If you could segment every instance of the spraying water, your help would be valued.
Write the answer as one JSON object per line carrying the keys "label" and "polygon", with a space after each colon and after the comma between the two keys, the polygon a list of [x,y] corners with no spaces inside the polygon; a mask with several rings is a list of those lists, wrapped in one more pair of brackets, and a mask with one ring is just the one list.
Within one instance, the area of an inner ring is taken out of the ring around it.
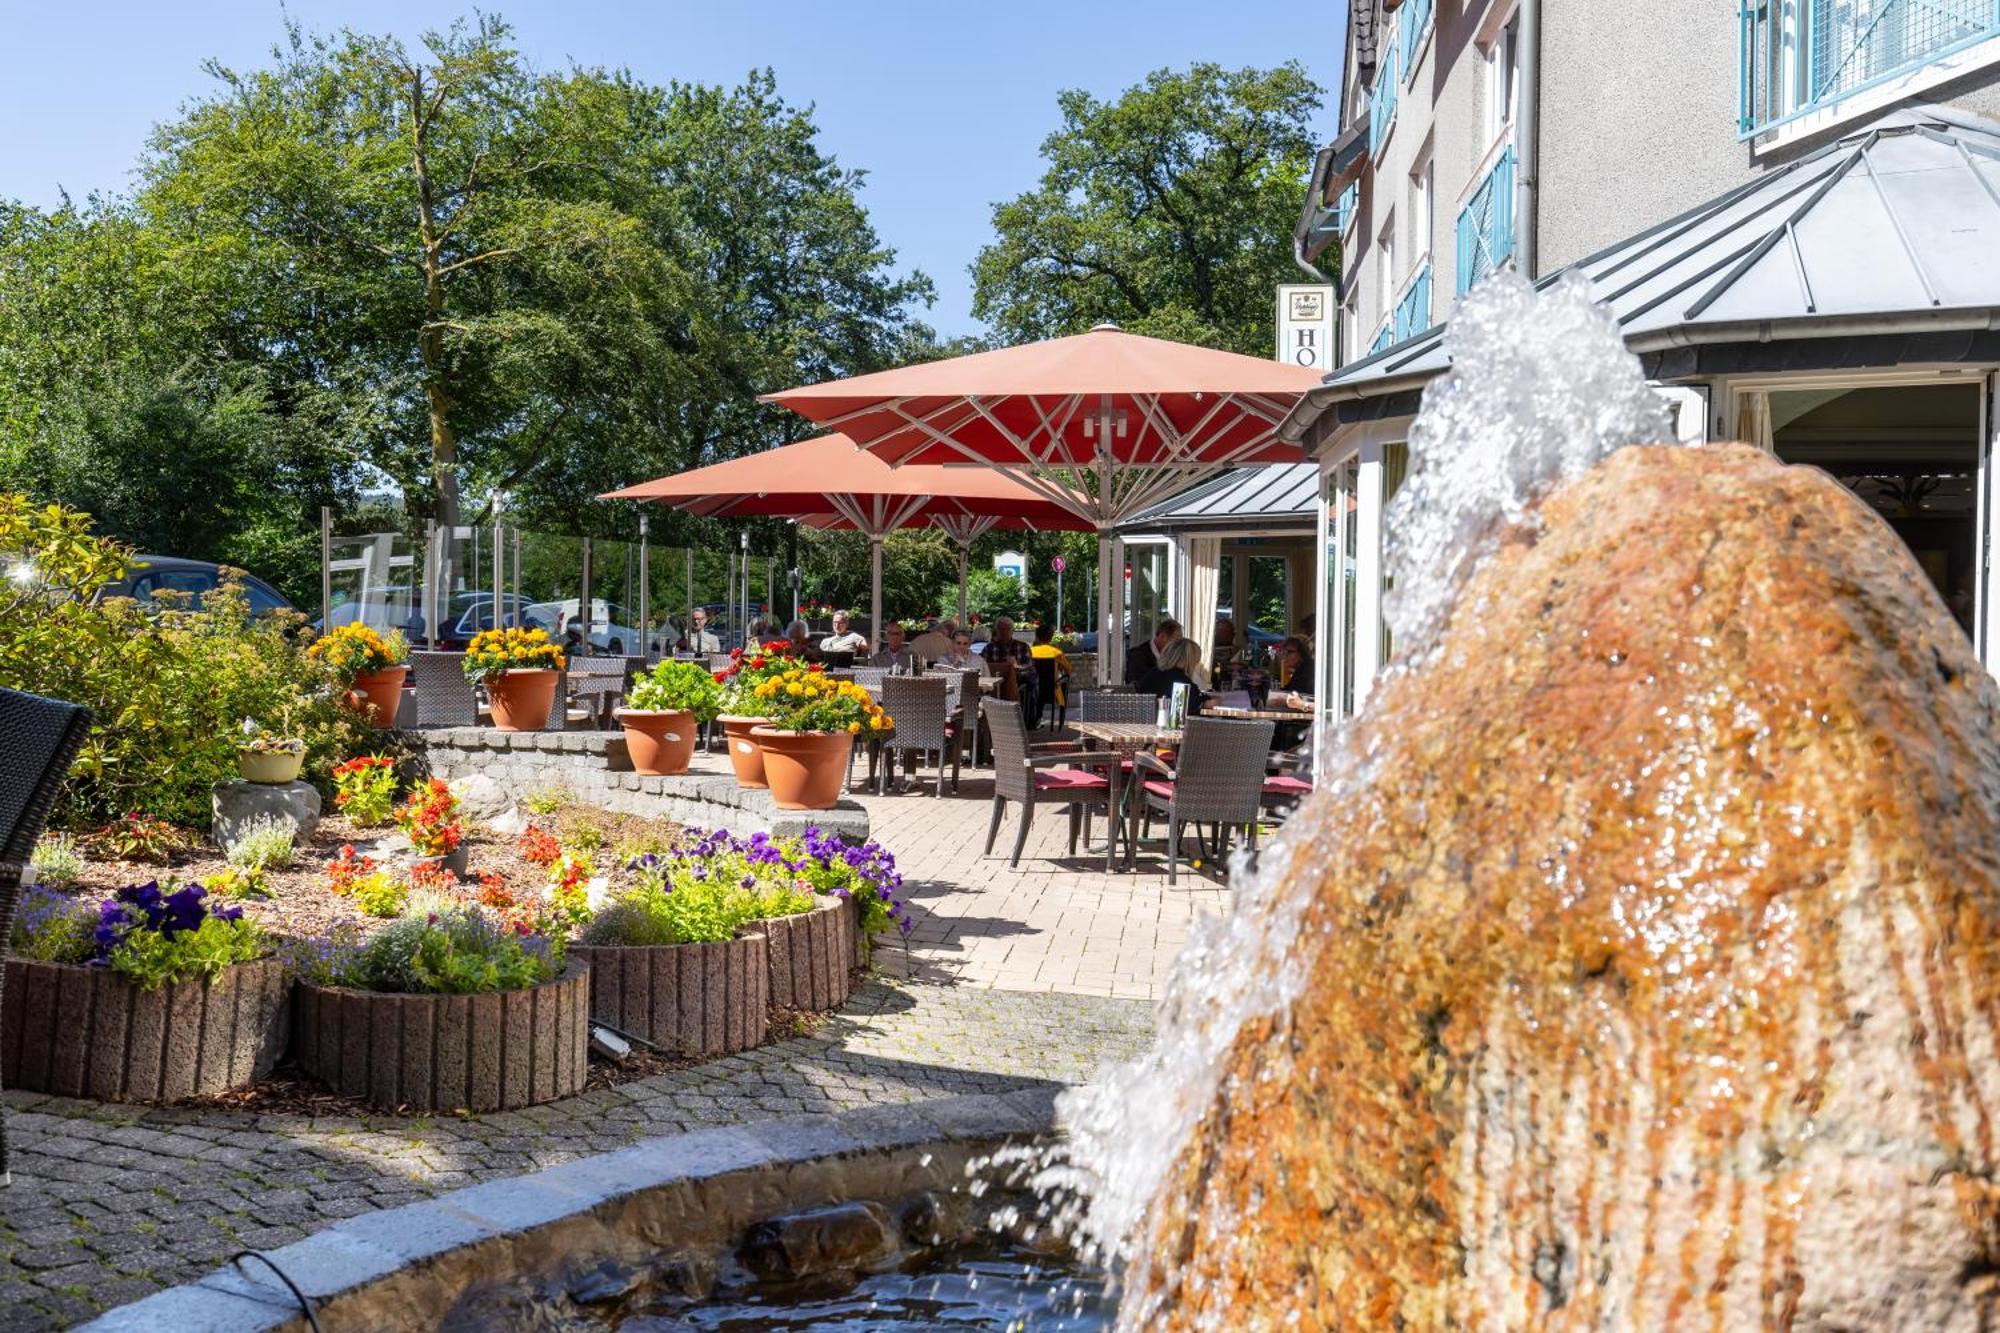
{"label": "spraying water", "polygon": [[[1427,652],[1459,586],[1539,497],[1628,443],[1668,438],[1667,415],[1607,315],[1591,303],[1584,282],[1570,278],[1540,294],[1510,273],[1483,284],[1466,298],[1445,335],[1454,368],[1429,388],[1411,435],[1411,469],[1387,516],[1387,556],[1395,583],[1388,610],[1404,662]],[[1216,1104],[1227,1056],[1246,1027],[1283,1012],[1297,998],[1308,952],[1296,946],[1314,878],[1291,873],[1295,860],[1316,864],[1335,853],[1328,821],[1311,814],[1337,808],[1372,776],[1369,754],[1341,750],[1328,789],[1266,849],[1255,871],[1233,867],[1234,906],[1229,915],[1199,922],[1171,972],[1152,1050],[1063,1095],[1058,1110],[1068,1143],[1038,1165],[1033,1182],[1056,1202],[1057,1220],[1097,1256],[1125,1266],[1130,1294],[1120,1322],[1138,1328],[1149,1319],[1147,1266],[1159,1260],[1134,1244],[1197,1125]]]}

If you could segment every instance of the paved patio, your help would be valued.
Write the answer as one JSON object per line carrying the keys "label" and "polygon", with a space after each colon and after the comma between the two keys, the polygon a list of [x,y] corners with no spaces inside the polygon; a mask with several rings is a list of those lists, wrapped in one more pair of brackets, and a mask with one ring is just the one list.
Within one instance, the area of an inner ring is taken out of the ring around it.
{"label": "paved patio", "polygon": [[280,1246],[334,1220],[690,1128],[1083,1079],[1103,1061],[1132,1054],[1148,1040],[1157,983],[1197,912],[1221,910],[1227,892],[1213,879],[1184,873],[1174,889],[1143,859],[1140,874],[1104,876],[1099,858],[1061,859],[1067,825],[1059,813],[1038,820],[1019,870],[1006,867],[1010,823],[993,858],[983,858],[991,780],[969,775],[959,796],[865,796],[876,832],[902,865],[918,922],[909,947],[880,947],[877,974],[822,1031],[694,1068],[524,1111],[474,1117],[329,1119],[109,1105],[6,1092],[15,1184],[0,1194],[0,1331],[58,1328],[206,1271],[241,1249]]}

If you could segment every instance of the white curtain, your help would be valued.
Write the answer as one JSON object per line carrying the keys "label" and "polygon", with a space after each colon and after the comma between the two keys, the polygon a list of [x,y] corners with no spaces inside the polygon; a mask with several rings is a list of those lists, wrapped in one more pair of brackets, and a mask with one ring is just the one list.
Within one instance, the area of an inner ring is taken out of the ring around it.
{"label": "white curtain", "polygon": [[1188,598],[1188,622],[1183,632],[1202,646],[1205,662],[1212,660],[1218,603],[1218,587],[1221,540],[1213,537],[1195,537],[1186,539],[1189,579]]}

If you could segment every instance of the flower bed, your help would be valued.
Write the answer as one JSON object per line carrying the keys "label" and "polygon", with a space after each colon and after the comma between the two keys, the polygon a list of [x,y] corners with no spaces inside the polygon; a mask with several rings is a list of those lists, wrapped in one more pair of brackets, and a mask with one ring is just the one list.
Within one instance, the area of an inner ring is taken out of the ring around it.
{"label": "flower bed", "polygon": [[205,890],[194,885],[169,892],[152,882],[122,889],[95,907],[41,888],[30,889],[16,918],[6,970],[8,998],[0,1031],[0,1083],[27,1090],[121,1101],[159,1101],[239,1089],[268,1073],[284,1046],[287,990],[281,965],[265,958],[266,941],[237,908],[210,908]]}
{"label": "flower bed", "polygon": [[721,941],[642,946],[572,946],[572,955],[589,966],[590,1017],[683,1057],[716,1056],[754,1048],[766,1040],[770,994],[765,935],[752,933]]}
{"label": "flower bed", "polygon": [[771,919],[762,925],[768,943],[767,958],[770,1003],[783,1007],[827,1011],[841,1007],[852,992],[852,970],[856,962],[856,915],[848,902],[826,896],[808,913]]}

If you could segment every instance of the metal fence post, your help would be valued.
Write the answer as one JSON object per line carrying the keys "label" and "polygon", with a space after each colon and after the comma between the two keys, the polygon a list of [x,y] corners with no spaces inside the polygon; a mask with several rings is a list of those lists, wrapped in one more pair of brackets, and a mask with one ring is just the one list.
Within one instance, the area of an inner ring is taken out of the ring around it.
{"label": "metal fence post", "polygon": [[322,549],[321,594],[322,607],[321,628],[323,633],[331,629],[330,618],[332,588],[331,565],[331,512],[329,507],[322,506],[320,510]]}

